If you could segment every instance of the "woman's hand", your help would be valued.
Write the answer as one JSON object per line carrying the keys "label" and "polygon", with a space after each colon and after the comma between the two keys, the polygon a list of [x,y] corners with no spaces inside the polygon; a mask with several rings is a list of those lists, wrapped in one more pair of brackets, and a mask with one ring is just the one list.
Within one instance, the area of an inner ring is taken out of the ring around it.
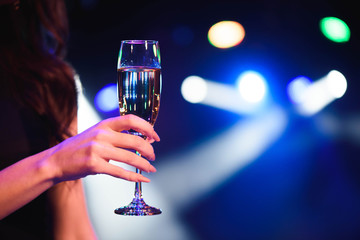
{"label": "woman's hand", "polygon": [[[148,122],[136,116],[128,115],[128,116],[112,118],[103,121],[83,132],[73,137],[69,138],[61,143],[49,149],[21,160],[14,164],[0,171],[0,220],[34,199],[46,190],[58,183],[65,181],[78,179],[88,175],[103,173],[127,180],[149,182],[148,178],[109,163],[110,159],[128,164],[138,168],[144,171],[153,172],[157,170],[145,159],[126,149],[135,150],[139,152],[145,157],[151,160],[155,160],[155,155],[151,143],[160,140],[153,128]],[[131,129],[143,134],[148,140],[122,132],[122,131]]]}
{"label": "woman's hand", "polygon": [[[100,174],[105,174],[131,181],[140,182],[150,182],[148,178],[109,163],[109,159],[128,164],[147,172],[154,172],[157,170],[145,159],[128,150],[136,150],[143,156],[150,160],[155,160],[155,153],[150,143],[161,140],[150,124],[144,120],[133,115],[127,115],[125,116],[112,118],[101,121],[100,123],[77,135],[66,140],[52,148],[50,150],[44,160],[45,165],[54,173],[55,182],[77,179],[89,175]],[[146,140],[138,136],[134,136],[126,133],[122,133],[122,131],[131,129],[137,131],[147,137]]]}

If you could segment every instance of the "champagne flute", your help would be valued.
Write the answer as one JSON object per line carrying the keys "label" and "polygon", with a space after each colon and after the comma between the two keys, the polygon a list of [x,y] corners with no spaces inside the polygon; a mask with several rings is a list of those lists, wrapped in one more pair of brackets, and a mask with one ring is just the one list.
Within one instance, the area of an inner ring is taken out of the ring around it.
{"label": "champagne flute", "polygon": [[[144,119],[154,126],[157,117],[160,104],[161,82],[161,65],[159,43],[153,40],[126,40],[121,42],[117,66],[118,76],[117,84],[118,88],[118,95],[120,115],[133,114],[138,116]],[[115,209],[115,214],[136,216],[153,215],[160,214],[161,210],[146,204],[142,197],[142,186],[141,182],[135,182],[135,192],[133,200],[129,205]],[[142,134],[131,129],[128,133],[145,138]],[[141,173],[141,170],[136,169],[136,173]],[[140,156],[140,153],[136,151],[136,154]]]}

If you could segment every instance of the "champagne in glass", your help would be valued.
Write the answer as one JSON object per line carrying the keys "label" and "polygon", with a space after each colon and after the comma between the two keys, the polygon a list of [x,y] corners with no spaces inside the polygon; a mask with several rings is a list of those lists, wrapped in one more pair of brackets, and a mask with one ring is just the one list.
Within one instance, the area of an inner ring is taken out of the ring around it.
{"label": "champagne in glass", "polygon": [[161,68],[135,67],[127,68],[125,67],[118,69],[118,83],[119,105],[120,115],[131,114],[139,116],[154,125],[158,114],[160,102],[161,78]]}
{"label": "champagne in glass", "polygon": [[[121,46],[119,54],[118,65],[118,78],[117,82],[118,88],[118,95],[120,115],[133,114],[138,116],[144,119],[154,126],[157,117],[160,104],[161,82],[161,76],[160,53],[158,41],[148,40],[128,40],[121,42]],[[135,192],[133,200],[129,205],[115,209],[115,214],[138,216],[161,214],[161,210],[157,208],[147,205],[142,198],[142,186],[140,181],[135,184]],[[129,134],[145,137],[142,134],[130,129]],[[140,170],[136,168],[136,172],[141,174]],[[139,156],[141,154],[136,152]]]}

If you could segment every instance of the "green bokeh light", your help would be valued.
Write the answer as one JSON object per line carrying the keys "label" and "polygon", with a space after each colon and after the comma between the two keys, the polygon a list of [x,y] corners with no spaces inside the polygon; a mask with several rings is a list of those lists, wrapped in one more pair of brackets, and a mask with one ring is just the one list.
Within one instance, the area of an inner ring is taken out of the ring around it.
{"label": "green bokeh light", "polygon": [[340,19],[335,17],[326,17],[320,20],[320,27],[321,31],[329,40],[340,43],[349,41],[350,37],[350,30],[346,23]]}

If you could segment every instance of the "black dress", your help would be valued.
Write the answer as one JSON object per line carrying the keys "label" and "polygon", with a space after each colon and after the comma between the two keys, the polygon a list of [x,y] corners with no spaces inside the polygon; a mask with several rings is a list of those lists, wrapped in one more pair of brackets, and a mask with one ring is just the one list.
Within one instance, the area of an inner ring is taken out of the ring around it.
{"label": "black dress", "polygon": [[[28,156],[35,154],[49,148],[49,127],[45,119],[44,119],[35,112],[25,107],[18,104],[9,97],[0,97],[0,131],[2,138],[0,146],[0,170],[1,170]],[[52,239],[52,219],[47,198],[47,191],[20,209],[0,221],[0,239],[5,240],[10,239],[14,240],[23,239]]]}

